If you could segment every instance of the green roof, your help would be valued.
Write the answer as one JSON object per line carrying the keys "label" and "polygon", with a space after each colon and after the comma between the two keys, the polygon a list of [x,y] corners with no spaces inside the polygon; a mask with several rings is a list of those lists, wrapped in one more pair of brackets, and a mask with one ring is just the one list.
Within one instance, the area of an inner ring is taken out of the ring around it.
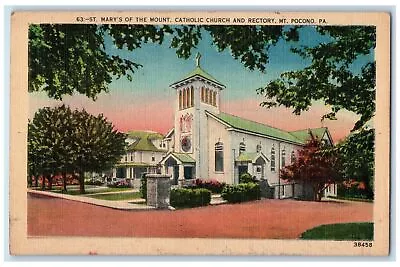
{"label": "green roof", "polygon": [[234,128],[250,132],[264,135],[283,140],[299,144],[304,144],[305,142],[299,139],[290,133],[280,129],[276,128],[260,123],[249,120],[225,113],[220,112],[222,113],[218,114],[212,114],[216,117],[229,125]]}
{"label": "green roof", "polygon": [[222,86],[224,86],[222,83],[215,79],[215,78],[205,71],[199,66],[197,66],[194,70],[185,76],[185,77],[174,83],[172,84],[175,84],[188,79],[197,75],[207,79]]}
{"label": "green roof", "polygon": [[225,113],[216,114],[213,113],[211,114],[236,129],[242,130],[250,132],[264,135],[287,141],[299,144],[305,144],[310,138],[310,130],[314,137],[317,137],[320,141],[327,130],[326,127],[293,131],[289,132],[276,128],[260,123],[245,119],[240,117]]}
{"label": "green roof", "polygon": [[310,139],[310,130],[313,135],[313,136],[319,140],[321,140],[327,130],[326,126],[321,128],[307,129],[295,131],[289,132],[298,139],[305,143],[306,142]]}
{"label": "green roof", "polygon": [[154,145],[151,140],[163,139],[163,135],[159,133],[155,132],[145,131],[131,131],[127,133],[128,137],[129,138],[136,139],[136,141],[128,146],[127,150],[130,151],[155,151],[153,152],[161,151],[165,151],[154,146]]}
{"label": "green roof", "polygon": [[183,163],[195,163],[195,161],[190,155],[183,153],[172,153],[173,156],[177,158],[177,159]]}

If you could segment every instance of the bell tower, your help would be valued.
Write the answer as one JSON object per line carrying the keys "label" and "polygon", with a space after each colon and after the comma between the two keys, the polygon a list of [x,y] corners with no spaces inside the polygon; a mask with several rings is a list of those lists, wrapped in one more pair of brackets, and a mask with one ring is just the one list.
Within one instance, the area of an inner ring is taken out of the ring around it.
{"label": "bell tower", "polygon": [[193,158],[196,162],[196,178],[206,178],[208,165],[207,136],[207,122],[206,111],[216,114],[220,113],[220,95],[225,86],[201,68],[201,56],[198,52],[195,58],[196,65],[194,70],[187,75],[182,79],[170,85],[176,91],[175,104],[174,129],[175,142],[174,152],[187,154]]}

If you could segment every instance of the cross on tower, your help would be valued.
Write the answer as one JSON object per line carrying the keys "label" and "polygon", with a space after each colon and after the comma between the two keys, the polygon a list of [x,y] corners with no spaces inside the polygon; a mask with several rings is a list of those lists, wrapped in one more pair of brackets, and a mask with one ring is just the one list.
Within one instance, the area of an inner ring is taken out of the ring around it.
{"label": "cross on tower", "polygon": [[196,66],[199,67],[200,67],[200,62],[201,54],[198,52],[196,55],[195,59],[196,61]]}

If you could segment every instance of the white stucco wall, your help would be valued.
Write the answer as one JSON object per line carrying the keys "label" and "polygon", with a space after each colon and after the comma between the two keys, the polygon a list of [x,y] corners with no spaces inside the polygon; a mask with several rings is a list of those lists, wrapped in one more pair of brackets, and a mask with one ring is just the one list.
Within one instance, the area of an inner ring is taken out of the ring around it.
{"label": "white stucco wall", "polygon": [[[209,145],[208,130],[208,124],[205,110],[209,111],[213,113],[219,113],[220,95],[220,90],[212,85],[211,84],[207,84],[203,81],[195,80],[187,84],[181,86],[176,89],[174,126],[174,152],[189,154],[196,162],[195,174],[197,178],[206,178],[209,174],[209,164],[208,149]],[[186,114],[192,114],[193,116],[191,135],[192,147],[191,151],[187,152],[182,151],[180,141],[182,134],[180,131],[180,123],[179,119]],[[186,109],[179,110],[179,90],[186,88],[190,88],[192,85],[194,89],[194,106]],[[217,106],[215,106],[201,102],[201,87],[206,87],[217,92],[216,102]]]}
{"label": "white stucco wall", "polygon": [[[253,135],[251,134],[234,131],[231,131],[231,146],[232,154],[235,153],[236,158],[239,153],[239,145],[243,140],[246,145],[246,153],[255,153],[257,148],[257,144],[261,144],[261,151],[267,158],[269,160],[266,165],[265,173],[266,177],[265,177],[270,185],[275,185],[279,184],[278,176],[279,174],[279,167],[283,167],[281,165],[282,151],[285,150],[285,159],[286,165],[290,164],[292,150],[297,154],[296,151],[301,148],[301,146],[282,141],[275,140],[267,137]],[[275,171],[271,171],[271,148],[274,147],[275,151]],[[287,183],[285,181],[281,180],[280,183],[281,184]],[[233,149],[235,150],[233,153]]]}

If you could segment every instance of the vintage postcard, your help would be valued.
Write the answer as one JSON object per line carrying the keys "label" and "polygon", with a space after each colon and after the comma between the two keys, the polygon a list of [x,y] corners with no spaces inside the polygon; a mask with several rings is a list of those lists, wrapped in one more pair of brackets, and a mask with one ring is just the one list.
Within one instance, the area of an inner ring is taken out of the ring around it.
{"label": "vintage postcard", "polygon": [[285,12],[75,12],[14,12],[11,17],[10,239],[10,254],[15,255],[347,255],[385,256],[389,254],[390,72],[390,15],[385,13]]}

